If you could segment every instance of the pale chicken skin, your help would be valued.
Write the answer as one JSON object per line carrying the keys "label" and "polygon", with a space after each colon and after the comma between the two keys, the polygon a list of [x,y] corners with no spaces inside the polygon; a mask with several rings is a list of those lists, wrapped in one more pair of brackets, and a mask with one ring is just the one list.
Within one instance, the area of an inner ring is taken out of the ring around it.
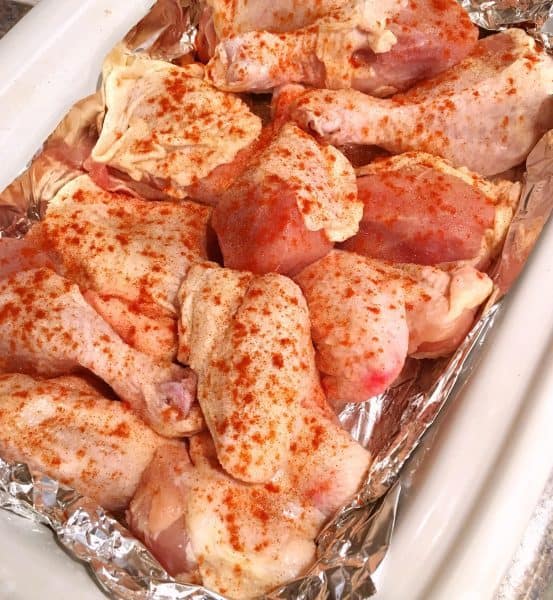
{"label": "pale chicken skin", "polygon": [[179,67],[167,62],[123,54],[120,50],[112,53],[105,65],[102,91],[105,105],[105,114],[98,141],[92,151],[89,168],[99,185],[111,189],[135,187],[140,195],[153,197],[182,199],[189,196],[195,184],[206,179],[218,167],[232,162],[240,151],[248,147],[258,136],[261,130],[261,122],[238,97],[217,90],[203,79],[203,66],[196,64]]}
{"label": "pale chicken skin", "polygon": [[487,275],[468,265],[452,265],[442,269],[429,266],[413,265],[400,265],[406,304],[407,321],[409,330],[409,355],[418,358],[434,358],[451,354],[459,345],[471,328],[479,309],[493,291],[493,282]]}
{"label": "pale chicken skin", "polygon": [[20,374],[0,374],[0,453],[5,460],[23,462],[88,496],[109,510],[119,511],[127,507],[138,486],[142,474],[158,449],[170,442],[156,434],[124,404],[107,399],[78,377],[64,377],[48,380],[41,380]]}
{"label": "pale chicken skin", "polygon": [[290,279],[276,274],[262,276],[221,268],[213,264],[193,266],[181,289],[182,306],[179,342],[179,361],[190,365],[198,377],[198,400],[214,440],[218,458],[226,472],[240,480],[257,483],[268,482],[286,462],[291,442],[299,425],[297,409],[315,397],[322,401],[311,342],[308,310],[300,290]]}
{"label": "pale chicken skin", "polygon": [[220,244],[225,266],[259,273],[276,272],[285,274],[295,272],[326,254],[336,241],[343,241],[357,232],[362,213],[362,203],[358,201],[354,171],[347,159],[332,146],[323,146],[292,123],[276,126],[269,131],[267,145],[256,154],[248,167],[223,195],[213,213],[212,223]]}
{"label": "pale chicken skin", "polygon": [[146,473],[128,512],[128,519],[132,528],[148,545],[171,573],[187,580],[201,580],[204,585],[231,598],[244,599],[257,597],[302,574],[315,559],[315,538],[326,521],[355,494],[367,470],[370,458],[369,454],[335,423],[322,415],[318,409],[304,409],[299,416],[302,425],[287,455],[288,463],[269,483],[248,485],[229,477],[218,464],[212,440],[205,433],[190,439],[190,462],[184,449],[162,449]]}
{"label": "pale chicken skin", "polygon": [[302,126],[338,146],[348,144],[377,145],[393,153],[421,151],[440,156],[452,162],[455,167],[464,166],[485,176],[501,173],[521,163],[539,139],[553,125],[553,58],[544,52],[529,35],[519,29],[510,29],[482,39],[467,58],[447,71],[389,99],[372,98],[354,90],[309,90],[297,100],[293,116]]}
{"label": "pale chicken skin", "polygon": [[177,291],[190,265],[207,258],[207,229],[211,211],[208,207],[189,202],[149,202],[118,193],[103,191],[85,174],[63,187],[49,203],[44,220],[34,226],[25,241],[35,252],[44,252],[51,257],[60,273],[75,282],[86,291],[87,299],[124,340],[133,347],[161,359],[172,360],[176,354]]}
{"label": "pale chicken skin", "polygon": [[313,341],[317,350],[317,366],[322,375],[322,383],[328,400],[333,404],[364,401],[386,390],[400,374],[407,355],[409,334],[407,324],[403,289],[397,277],[391,277],[379,265],[344,252],[333,251],[324,258],[302,271],[295,279],[302,289],[309,307]]}
{"label": "pale chicken skin", "polygon": [[20,272],[0,280],[0,372],[24,371],[29,373],[50,376],[64,375],[83,368],[91,371],[102,379],[160,434],[177,437],[202,430],[203,420],[195,401],[195,377],[191,371],[167,361],[157,361],[127,345],[87,302],[76,285],[46,267]]}
{"label": "pale chicken skin", "polygon": [[[320,11],[318,19],[311,23],[304,19],[301,10],[290,19],[291,24],[303,22],[305,27],[282,26],[275,18],[275,27],[243,23],[241,14],[234,14],[235,27],[219,27],[224,31],[221,43],[215,47],[218,12],[213,20],[204,20],[206,35],[199,38],[200,52],[214,57],[208,65],[208,76],[218,88],[235,91],[267,91],[287,83],[301,83],[320,88],[352,88],[377,96],[387,96],[406,88],[418,81],[436,75],[462,60],[473,49],[478,37],[478,29],[472,24],[466,11],[454,0],[412,0],[403,2],[343,2]],[[271,10],[266,10],[265,17],[271,18]]]}
{"label": "pale chicken skin", "polygon": [[464,261],[481,270],[486,269],[501,247],[515,207],[520,195],[520,184],[507,181],[490,182],[465,169],[455,169],[445,160],[418,151],[375,161],[357,171],[358,196],[364,203],[364,214],[357,234],[342,244],[341,248],[371,257],[396,262],[426,265]]}

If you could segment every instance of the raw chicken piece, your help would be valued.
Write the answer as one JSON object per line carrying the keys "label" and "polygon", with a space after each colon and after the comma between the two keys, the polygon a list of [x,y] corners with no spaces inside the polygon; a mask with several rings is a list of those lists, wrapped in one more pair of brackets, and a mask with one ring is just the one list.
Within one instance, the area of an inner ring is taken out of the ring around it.
{"label": "raw chicken piece", "polygon": [[[186,197],[194,184],[210,175],[219,166],[231,162],[240,151],[252,143],[261,132],[261,122],[238,97],[218,91],[203,79],[203,66],[195,64],[179,67],[167,62],[127,55],[116,49],[107,62],[104,70],[103,93],[106,111],[99,139],[92,152],[90,167],[102,186],[114,187],[108,173],[121,172],[142,185],[141,194],[148,187],[159,190],[159,194],[180,199]],[[95,168],[94,163],[108,166],[111,171]]]}
{"label": "raw chicken piece", "polygon": [[301,272],[296,278],[306,297],[311,318],[312,335],[317,351],[317,365],[322,374],[324,387],[328,398],[335,405],[366,400],[388,388],[400,373],[407,354],[417,358],[445,356],[454,351],[472,326],[477,310],[490,294],[493,288],[492,279],[468,265],[453,265],[443,268],[410,264],[393,264],[334,249],[330,254]]}
{"label": "raw chicken piece", "polygon": [[336,241],[343,241],[357,232],[362,213],[362,203],[357,200],[354,170],[346,158],[332,146],[322,146],[292,123],[287,123],[276,131],[250,165],[225,193],[214,211],[212,223],[219,240],[225,266],[259,273],[274,272],[287,273],[294,272],[325,255]]}
{"label": "raw chicken piece", "polygon": [[418,150],[446,158],[456,166],[465,166],[483,175],[495,175],[521,163],[543,133],[553,126],[553,58],[537,47],[535,41],[520,29],[510,29],[480,40],[470,56],[446,72],[388,100],[375,99],[353,90],[328,91],[320,90],[306,92],[296,103],[294,118],[305,128],[318,134],[335,145],[351,144],[378,145],[394,153]]}
{"label": "raw chicken piece", "polygon": [[217,455],[224,469],[234,477],[247,482],[265,482],[270,480],[288,459],[290,444],[299,426],[298,409],[309,400],[321,395],[311,342],[308,311],[300,290],[290,279],[274,274],[256,277],[252,274],[220,268],[216,265],[205,264],[192,267],[180,291],[182,307],[179,360],[190,365],[198,377],[198,399],[217,449]]}
{"label": "raw chicken piece", "polygon": [[391,385],[401,371],[407,355],[409,333],[406,320],[404,296],[401,284],[396,276],[390,276],[379,264],[346,252],[334,251],[308,267],[295,278],[302,289],[308,304],[311,321],[313,341],[317,350],[317,366],[322,375],[322,383],[330,404],[342,404],[346,402],[360,402],[381,393]]}
{"label": "raw chicken piece", "polygon": [[57,261],[61,273],[87,291],[86,298],[125,341],[137,349],[157,357],[172,360],[176,353],[177,291],[190,265],[194,262],[207,259],[207,227],[211,212],[209,208],[190,202],[150,202],[103,190],[95,185],[88,176],[81,176],[62,188],[49,204],[44,220],[33,227],[29,241],[39,252],[42,248]]}
{"label": "raw chicken piece", "polygon": [[201,14],[198,37],[196,42],[203,60],[207,60],[212,56],[216,43],[233,35],[258,30],[264,30],[274,32],[282,32],[293,31],[312,24],[318,19],[328,13],[349,4],[349,0],[319,0],[315,2],[306,2],[302,0],[282,0],[277,3],[260,1],[254,2],[247,0],[202,0],[201,5]]}
{"label": "raw chicken piece", "polygon": [[[282,26],[277,20],[275,29],[242,21],[242,14],[234,16],[235,27],[222,27],[221,43],[215,48],[217,25],[204,24],[207,35],[200,38],[200,46],[204,54],[215,55],[208,67],[208,75],[217,87],[231,91],[266,91],[283,84],[293,82],[334,89],[351,87],[378,96],[386,96],[407,88],[417,81],[436,75],[462,60],[475,46],[479,31],[471,22],[468,15],[455,0],[422,0],[375,2],[361,0],[356,2],[342,2],[324,12],[318,9],[319,19],[306,28]],[[291,19],[292,23],[310,24],[301,10]],[[271,10],[264,12],[270,20]],[[273,33],[282,29],[290,33]]]}
{"label": "raw chicken piece", "polygon": [[134,531],[143,538],[156,555],[173,574],[185,572],[185,579],[200,579],[204,585],[231,598],[243,599],[258,597],[305,572],[315,558],[315,538],[327,519],[356,492],[369,465],[369,454],[335,423],[321,416],[319,411],[304,409],[301,416],[302,428],[288,456],[288,467],[267,484],[244,484],[226,475],[218,465],[213,445],[208,435],[194,436],[190,442],[190,463],[184,449],[165,448],[161,450],[146,473],[128,512],[129,521]]}
{"label": "raw chicken piece", "polygon": [[49,376],[62,375],[85,367],[100,377],[159,433],[169,436],[179,436],[200,430],[202,426],[202,418],[198,406],[193,404],[195,397],[195,378],[190,371],[169,362],[158,362],[126,345],[86,301],[75,284],[46,268],[21,272],[0,280],[0,372],[24,371]]}
{"label": "raw chicken piece", "polygon": [[513,209],[520,195],[520,184],[503,181],[492,183],[465,169],[454,169],[447,161],[424,153],[406,153],[390,158],[376,161],[357,171],[358,194],[365,206],[359,233],[342,244],[341,248],[367,256],[391,261],[421,264],[434,264],[466,260],[483,271],[499,251],[513,215]]}
{"label": "raw chicken piece", "polygon": [[332,88],[350,87],[358,69],[349,62],[355,52],[364,49],[377,53],[388,52],[396,42],[396,38],[388,27],[388,20],[398,12],[403,0],[352,0],[341,7],[327,13],[310,26],[288,33],[273,33],[265,31],[250,31],[223,39],[216,47],[206,70],[207,79],[219,89],[238,92],[249,91],[257,92],[268,91],[282,84],[295,82]]}
{"label": "raw chicken piece", "polygon": [[418,265],[401,265],[409,334],[409,354],[416,358],[431,358],[448,355],[455,350],[472,327],[478,309],[492,292],[493,284],[489,277],[468,265],[453,266],[443,269]]}
{"label": "raw chicken piece", "polygon": [[155,433],[122,403],[108,400],[79,378],[65,377],[43,381],[19,374],[0,375],[0,453],[6,460],[23,462],[78,490],[96,501],[108,510],[121,510],[127,506],[136,490],[143,472],[152,459],[157,449],[169,442]]}
{"label": "raw chicken piece", "polygon": [[474,49],[478,39],[478,29],[471,21],[468,14],[456,0],[409,0],[406,7],[402,8],[390,21],[388,26],[391,32],[396,36],[397,42],[389,52],[377,54],[364,48],[352,55],[352,62],[356,67],[353,73],[351,87],[374,96],[384,97],[407,89],[418,81],[430,78],[448,69],[462,60]]}

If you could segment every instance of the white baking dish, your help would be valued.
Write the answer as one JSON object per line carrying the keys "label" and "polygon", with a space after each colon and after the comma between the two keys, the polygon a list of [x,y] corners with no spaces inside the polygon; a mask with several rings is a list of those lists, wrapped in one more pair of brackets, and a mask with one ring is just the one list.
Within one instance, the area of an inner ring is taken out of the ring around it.
{"label": "white baking dish", "polygon": [[[379,600],[447,598],[454,600],[491,598],[515,550],[553,464],[553,435],[549,432],[553,417],[553,227],[547,228],[520,282],[511,294],[498,327],[489,338],[486,352],[468,387],[444,420],[433,448],[408,498],[402,502],[398,524],[390,552],[376,575]],[[0,42],[0,189],[9,183],[22,169],[75,100],[94,90],[104,55],[147,10],[154,0],[80,0],[44,0]],[[0,511],[0,598],[83,599],[103,597],[80,566],[64,555],[48,532]]]}

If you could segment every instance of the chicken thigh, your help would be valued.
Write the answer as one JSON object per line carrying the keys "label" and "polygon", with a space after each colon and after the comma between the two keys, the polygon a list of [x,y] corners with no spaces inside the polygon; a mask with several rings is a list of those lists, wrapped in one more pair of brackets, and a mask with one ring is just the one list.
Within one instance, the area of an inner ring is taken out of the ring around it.
{"label": "chicken thigh", "polygon": [[100,377],[159,433],[176,437],[200,430],[202,426],[202,418],[195,401],[195,378],[190,371],[166,361],[157,361],[125,344],[121,339],[87,302],[76,285],[47,268],[42,268],[20,272],[0,280],[0,372],[24,371],[47,376],[63,375],[85,367]]}
{"label": "chicken thigh", "polygon": [[248,167],[223,195],[214,211],[212,223],[219,240],[225,266],[260,273],[274,272],[285,273],[294,272],[323,256],[332,248],[333,242],[342,241],[355,234],[362,215],[362,203],[358,201],[354,171],[347,159],[333,147],[322,145],[290,122],[276,127],[266,146],[254,156]]}
{"label": "chicken thigh", "polygon": [[89,167],[97,182],[108,189],[129,189],[128,180],[140,185],[139,191],[144,197],[150,189],[149,196],[170,197],[181,199],[189,195],[195,183],[208,177],[217,167],[232,162],[239,152],[251,144],[261,132],[261,122],[238,97],[216,90],[203,79],[203,66],[195,64],[179,67],[169,63],[115,52],[107,62],[104,72],[103,91],[106,112],[98,141],[92,152]]}
{"label": "chicken thigh", "polygon": [[334,250],[327,256],[311,265],[296,277],[308,303],[313,340],[317,351],[316,359],[328,400],[337,407],[346,402],[364,401],[388,388],[400,373],[407,354],[418,358],[445,356],[455,350],[472,325],[478,308],[490,294],[493,286],[489,277],[468,265],[452,265],[444,269],[410,264],[397,264],[371,259],[349,252]]}
{"label": "chicken thigh", "polygon": [[113,192],[107,192],[96,186],[88,176],[81,176],[62,188],[48,205],[44,220],[34,226],[26,242],[38,252],[44,251],[58,266],[59,272],[79,285],[86,293],[86,298],[125,341],[137,349],[162,359],[172,360],[176,354],[177,291],[191,263],[207,259],[207,227],[211,212],[209,208],[190,202],[149,202]]}
{"label": "chicken thigh", "polygon": [[456,166],[464,166],[485,176],[501,173],[522,162],[543,133],[553,126],[553,58],[536,46],[536,42],[521,29],[510,29],[479,40],[475,49],[467,58],[441,75],[417,85],[407,92],[386,100],[372,98],[354,90],[309,90],[297,100],[293,116],[304,127],[336,145],[352,144],[377,145],[393,153],[422,151],[446,158]]}
{"label": "chicken thigh", "polygon": [[242,481],[259,483],[269,481],[287,460],[291,442],[300,426],[298,408],[321,395],[310,336],[309,317],[300,289],[289,279],[276,274],[259,276],[206,264],[192,267],[181,289],[182,307],[179,361],[190,365],[198,377],[198,398],[217,450],[217,455],[225,471]]}
{"label": "chicken thigh", "polygon": [[[223,27],[223,37],[219,45],[212,49],[215,29],[211,28],[211,35],[200,37],[201,51],[207,46],[213,55],[207,69],[208,76],[216,87],[231,91],[267,91],[284,84],[293,82],[334,89],[351,87],[378,96],[385,96],[406,88],[419,80],[435,75],[462,60],[476,44],[478,32],[466,13],[455,0],[395,0],[383,2],[356,0],[320,11],[318,20],[301,29],[277,23],[274,29],[242,22],[240,15],[235,15],[236,27]],[[302,22],[305,14],[300,11],[291,18],[291,22]],[[282,29],[288,33],[276,33]],[[270,9],[265,14],[270,17]]]}
{"label": "chicken thigh", "polygon": [[520,194],[520,184],[503,181],[492,183],[465,169],[456,169],[442,159],[421,152],[408,153],[376,161],[356,171],[359,197],[364,203],[364,215],[357,234],[342,244],[341,248],[371,257],[392,261],[431,265],[442,263],[466,261],[483,271],[499,251],[512,218],[513,211]]}
{"label": "chicken thigh", "polygon": [[173,575],[181,574],[181,578],[199,580],[206,586],[231,598],[244,599],[258,597],[303,573],[315,559],[315,538],[324,524],[357,490],[369,465],[369,454],[335,423],[328,420],[315,410],[304,408],[300,418],[302,426],[287,456],[288,464],[269,483],[248,485],[228,476],[218,464],[212,442],[207,434],[193,437],[190,442],[190,460],[184,448],[164,448],[157,455],[144,477],[127,515],[132,529],[142,538]]}
{"label": "chicken thigh", "polygon": [[323,388],[330,403],[361,402],[382,392],[389,387],[401,372],[407,354],[409,334],[407,324],[403,289],[397,277],[392,277],[376,262],[372,263],[354,255],[345,252],[333,251],[324,258],[303,270],[295,279],[302,289],[309,307],[313,341],[317,350],[317,366],[322,375]]}
{"label": "chicken thigh", "polygon": [[120,510],[126,507],[136,490],[142,474],[157,450],[170,442],[156,434],[122,403],[106,399],[83,380],[75,377],[62,377],[50,380],[38,380],[22,374],[0,375],[0,453],[5,460],[25,462],[32,468],[43,472],[94,500],[109,510]]}

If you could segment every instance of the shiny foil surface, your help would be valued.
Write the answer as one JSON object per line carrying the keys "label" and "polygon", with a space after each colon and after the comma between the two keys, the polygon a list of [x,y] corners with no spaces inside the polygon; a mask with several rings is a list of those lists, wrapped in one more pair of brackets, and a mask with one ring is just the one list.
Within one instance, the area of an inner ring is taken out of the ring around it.
{"label": "shiny foil surface", "polygon": [[[371,577],[386,554],[394,526],[400,494],[420,460],[408,462],[416,449],[420,458],[431,446],[431,438],[427,434],[446,405],[451,402],[467,381],[489,333],[502,309],[501,299],[517,278],[553,208],[553,134],[553,130],[542,138],[528,158],[524,175],[520,204],[510,227],[503,250],[492,273],[496,290],[472,330],[451,358],[438,360],[408,361],[401,376],[390,390],[364,403],[345,405],[339,415],[341,423],[356,439],[370,450],[374,458],[365,483],[354,499],[330,522],[319,536],[317,561],[306,575],[269,595],[270,599],[347,600],[367,598],[376,592]],[[113,598],[130,600],[225,599],[199,586],[179,583],[171,578],[145,548],[125,529],[124,525],[96,504],[50,478],[30,471],[25,465],[6,463],[0,459],[0,506],[51,527],[64,547],[71,555],[85,563],[101,587]],[[33,222],[40,218],[44,203],[79,171],[77,161],[74,166],[60,160],[56,148],[70,140],[72,147],[82,142],[84,149],[97,134],[97,122],[102,109],[96,94],[77,104],[48,140],[29,168],[0,197],[0,236],[22,236]],[[186,61],[192,46],[197,16],[193,5],[175,0],[160,0],[149,15],[129,33],[125,41],[130,49],[159,58]],[[553,42],[552,2],[461,0],[474,21],[482,27],[494,30],[515,24],[523,26],[550,49]]]}
{"label": "shiny foil surface", "polygon": [[553,2],[549,0],[460,0],[460,4],[466,9],[474,23],[485,29],[493,31],[515,26],[523,26],[526,30],[530,34],[543,44],[549,51],[553,50]]}

